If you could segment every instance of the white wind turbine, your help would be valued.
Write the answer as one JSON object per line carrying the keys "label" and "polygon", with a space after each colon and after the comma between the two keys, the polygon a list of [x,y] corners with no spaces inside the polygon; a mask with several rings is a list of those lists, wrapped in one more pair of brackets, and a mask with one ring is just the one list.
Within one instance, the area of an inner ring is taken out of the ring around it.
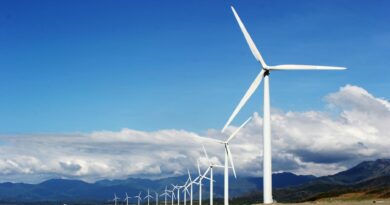
{"label": "white wind turbine", "polygon": [[203,179],[206,179],[211,180],[210,178],[206,177],[206,175],[208,172],[208,170],[206,170],[204,174],[201,174],[199,163],[199,161],[197,161],[198,171],[198,183],[197,183],[199,186],[199,205],[203,204],[202,203],[202,183]]}
{"label": "white wind turbine", "polygon": [[134,197],[137,198],[137,204],[140,205],[140,201],[142,200],[141,193],[140,191],[139,194],[136,196]]}
{"label": "white wind turbine", "polygon": [[231,8],[242,32],[248,44],[250,49],[256,60],[260,62],[261,70],[246,92],[244,96],[239,103],[235,109],[222,130],[223,131],[229,126],[231,122],[240,110],[245,104],[260,84],[262,79],[264,78],[264,84],[263,125],[263,168],[263,195],[264,203],[273,203],[272,194],[272,173],[271,140],[271,130],[270,107],[269,82],[269,75],[271,71],[298,70],[343,70],[347,68],[343,67],[324,66],[310,65],[296,65],[290,64],[282,65],[270,66],[266,64],[252,39],[246,29],[240,18],[237,13],[233,7]]}
{"label": "white wind turbine", "polygon": [[146,199],[147,199],[147,204],[150,205],[150,204],[149,201],[150,203],[150,198],[154,198],[150,195],[149,190],[148,188],[148,192],[146,197],[143,198]]}
{"label": "white wind turbine", "polygon": [[189,171],[187,168],[188,174],[189,179],[188,177],[189,182],[186,187],[187,191],[189,186],[190,188],[190,205],[193,205],[193,184],[197,184],[196,181],[197,179],[198,181],[199,176],[193,180],[192,179]]}
{"label": "white wind turbine", "polygon": [[119,199],[115,193],[114,192],[114,197],[112,201],[114,201],[115,205],[117,205],[117,200],[121,199],[120,198]]}
{"label": "white wind turbine", "polygon": [[187,194],[189,194],[188,188],[187,184],[188,186],[189,180],[188,178],[187,180],[183,186],[182,185],[183,191],[181,191],[185,194],[184,195],[183,199],[184,198],[183,204],[186,205],[187,199],[186,198]]}
{"label": "white wind turbine", "polygon": [[233,161],[232,155],[230,150],[229,143],[236,135],[251,119],[251,117],[250,117],[237,129],[232,133],[226,141],[214,140],[213,138],[213,140],[218,142],[219,143],[224,145],[225,150],[225,154],[224,173],[224,205],[228,205],[229,203],[229,170],[228,172],[229,166],[229,160],[233,171],[233,173],[236,179],[236,174]]}
{"label": "white wind turbine", "polygon": [[216,167],[224,168],[224,166],[215,164],[213,163],[212,162],[209,158],[205,148],[202,144],[203,150],[205,155],[207,160],[208,160],[209,166],[206,170],[204,174],[205,176],[209,171],[210,173],[210,198],[209,196],[210,201],[210,205],[213,205],[213,181],[214,183],[213,176],[213,168]]}
{"label": "white wind turbine", "polygon": [[180,189],[184,187],[176,185],[175,185],[172,184],[173,187],[175,187],[173,188],[177,190],[177,205],[180,205]]}
{"label": "white wind turbine", "polygon": [[167,191],[171,193],[171,205],[175,204],[174,203],[174,199],[176,199],[174,192],[175,188],[174,186],[172,190],[169,190]]}
{"label": "white wind turbine", "polygon": [[[169,192],[167,189],[167,187],[165,187],[164,193],[163,193],[159,196],[164,196],[164,199],[165,203],[163,204],[167,205],[167,197],[170,197],[168,192]],[[172,199],[172,203],[173,205],[173,201]]]}
{"label": "white wind turbine", "polygon": [[128,196],[127,192],[126,191],[126,196],[124,200],[125,202],[126,200],[126,205],[129,205],[129,199],[132,198]]}
{"label": "white wind turbine", "polygon": [[156,191],[155,194],[156,199],[155,197],[156,201],[155,200],[156,204],[157,205],[158,205],[159,195]]}

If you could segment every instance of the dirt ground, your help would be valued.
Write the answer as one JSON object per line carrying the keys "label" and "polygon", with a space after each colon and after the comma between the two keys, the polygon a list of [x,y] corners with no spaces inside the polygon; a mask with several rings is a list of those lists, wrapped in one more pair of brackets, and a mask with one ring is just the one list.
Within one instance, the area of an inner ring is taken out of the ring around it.
{"label": "dirt ground", "polygon": [[[333,205],[366,205],[370,204],[381,205],[390,205],[390,200],[386,200],[378,199],[379,200],[374,200],[356,201],[317,201],[313,202],[297,203],[275,203],[275,205],[315,205],[328,205],[326,204]],[[257,204],[260,205],[262,204]]]}

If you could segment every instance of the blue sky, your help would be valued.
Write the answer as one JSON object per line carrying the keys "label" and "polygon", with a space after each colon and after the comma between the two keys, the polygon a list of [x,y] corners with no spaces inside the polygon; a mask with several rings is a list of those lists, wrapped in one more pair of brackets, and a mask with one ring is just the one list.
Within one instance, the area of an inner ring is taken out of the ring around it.
{"label": "blue sky", "polygon": [[[0,1],[0,134],[88,132],[98,130],[117,130],[127,128],[150,131],[171,128],[202,132],[209,128],[221,128],[260,69],[251,53],[228,6],[233,4],[268,64],[294,63],[345,66],[350,69],[342,72],[274,72],[271,77],[271,98],[273,107],[287,111],[319,110],[324,109],[323,96],[347,84],[359,85],[376,96],[389,99],[389,80],[390,26],[389,1],[301,1],[48,1]],[[254,112],[261,110],[262,90],[260,89],[233,124],[237,124]]]}

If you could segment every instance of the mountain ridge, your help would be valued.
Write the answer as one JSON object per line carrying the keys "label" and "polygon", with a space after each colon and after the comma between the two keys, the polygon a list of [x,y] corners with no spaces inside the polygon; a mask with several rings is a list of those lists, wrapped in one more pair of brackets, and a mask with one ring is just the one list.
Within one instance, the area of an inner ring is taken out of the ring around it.
{"label": "mountain ridge", "polygon": [[[165,189],[165,186],[182,183],[188,179],[186,174],[181,176],[156,179],[130,178],[122,180],[100,180],[93,183],[89,183],[81,180],[67,179],[50,179],[37,184],[13,183],[6,182],[0,184],[0,199],[11,201],[39,201],[44,200],[48,201],[73,200],[106,200],[112,198],[114,193],[123,193],[127,192],[135,195],[139,193],[140,191],[144,193],[149,188],[153,193],[156,189],[160,192]],[[262,181],[262,177],[240,177],[236,180],[232,177],[230,177],[231,196],[235,197],[249,191],[261,188]],[[312,176],[298,175],[290,173],[277,173],[273,175],[277,187],[283,187],[305,183],[316,178]],[[223,175],[217,174],[213,176],[216,181],[214,184],[215,197],[223,197]],[[204,195],[204,199],[208,198],[208,193],[209,187],[206,181],[203,186]],[[194,194],[197,193],[195,188]]]}
{"label": "mountain ridge", "polygon": [[[360,193],[358,197],[365,198],[371,198],[375,197],[380,198],[390,198],[390,159],[378,159],[374,161],[364,161],[349,169],[335,174],[316,178],[306,183],[294,186],[279,188],[274,190],[274,198],[279,202],[288,202],[290,203],[294,202],[315,201],[323,198],[336,197],[344,194],[353,193]],[[236,200],[243,201],[255,201],[261,203],[260,199],[261,199],[262,193],[258,191],[256,192],[248,193],[246,196],[240,197]]]}
{"label": "mountain ridge", "polygon": [[[286,172],[273,174],[274,198],[280,202],[292,202],[313,201],[329,197],[336,197],[344,194],[353,193],[359,193],[359,197],[390,197],[390,159],[378,159],[374,161],[364,161],[351,168],[333,175],[318,177],[307,175],[297,175]],[[106,201],[112,198],[114,193],[121,194],[127,192],[131,195],[137,195],[140,191],[144,193],[149,187],[152,192],[156,190],[160,192],[165,189],[166,185],[183,183],[187,179],[186,175],[158,179],[130,178],[122,180],[100,180],[92,183],[71,179],[52,179],[36,184],[14,183],[7,182],[0,184],[0,200],[5,201],[17,202],[26,201],[51,201],[55,202],[60,201]],[[262,177],[238,177],[237,180],[230,176],[230,194],[234,202],[246,202],[250,203],[259,202],[262,197]],[[216,200],[223,197],[223,175],[217,174],[213,176],[216,181],[214,187]],[[206,181],[203,188],[205,200],[207,199],[209,187]]]}

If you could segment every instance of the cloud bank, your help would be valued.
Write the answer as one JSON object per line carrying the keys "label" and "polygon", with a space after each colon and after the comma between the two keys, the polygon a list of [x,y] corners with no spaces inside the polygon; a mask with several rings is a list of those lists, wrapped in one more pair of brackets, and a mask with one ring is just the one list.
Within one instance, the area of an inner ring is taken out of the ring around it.
{"label": "cloud bank", "polygon": [[[26,182],[33,183],[52,178],[64,178],[81,179],[87,181],[95,181],[101,179],[117,179],[131,177],[147,177],[156,178],[177,175],[186,173],[187,168],[195,172],[197,159],[204,168],[208,165],[203,155],[201,144],[205,143],[210,156],[215,163],[223,163],[223,147],[219,144],[208,141],[204,138],[224,139],[217,129],[210,129],[203,135],[183,130],[163,130],[148,132],[129,129],[123,129],[119,131],[98,131],[90,133],[29,135],[11,136],[0,136],[0,181]],[[363,160],[390,157],[390,103],[386,100],[374,96],[361,87],[346,85],[338,91],[324,97],[327,107],[326,111],[286,112],[273,109],[272,118],[273,172],[287,171],[302,174],[327,175],[343,170]],[[262,118],[254,112],[252,121],[232,140],[231,147],[238,175],[260,176],[262,169]],[[229,127],[228,132],[233,132],[236,127]]]}

